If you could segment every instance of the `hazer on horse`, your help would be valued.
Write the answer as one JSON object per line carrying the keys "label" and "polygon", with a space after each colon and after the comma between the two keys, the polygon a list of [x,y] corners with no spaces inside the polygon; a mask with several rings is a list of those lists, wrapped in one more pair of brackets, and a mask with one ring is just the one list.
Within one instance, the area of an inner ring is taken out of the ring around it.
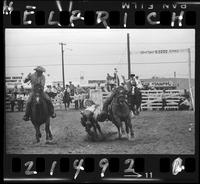
{"label": "hazer on horse", "polygon": [[136,84],[135,77],[135,75],[131,73],[130,78],[128,81],[125,81],[125,79],[123,76],[124,81],[124,85],[122,86],[120,86],[112,91],[110,96],[108,97],[104,103],[102,111],[99,116],[101,122],[102,121],[106,121],[104,120],[108,119],[108,108],[112,101],[115,95],[118,93],[119,89],[122,89],[126,91],[128,104],[129,104],[129,108],[135,113],[133,114],[137,114],[139,113],[138,109],[140,108],[142,99],[141,93],[139,89]]}
{"label": "hazer on horse", "polygon": [[53,139],[52,134],[50,128],[50,114],[47,101],[46,100],[44,96],[43,89],[41,85],[40,84],[36,84],[34,88],[32,97],[31,106],[31,111],[30,116],[32,124],[33,124],[36,131],[36,141],[39,142],[41,137],[40,126],[43,124],[45,124],[46,140],[47,141],[48,141]]}
{"label": "hazer on horse", "polygon": [[44,67],[39,66],[33,70],[37,71],[33,74],[29,74],[25,80],[24,81],[25,83],[29,81],[31,82],[32,87],[32,91],[27,102],[25,115],[22,120],[28,121],[29,119],[30,118],[35,128],[36,132],[36,141],[39,142],[41,137],[40,129],[40,125],[44,123],[45,123],[46,139],[47,140],[52,139],[52,135],[50,130],[49,127],[50,121],[50,117],[54,118],[57,116],[54,112],[54,107],[49,96],[45,93],[44,92],[45,81],[45,77],[43,74],[45,71]]}
{"label": "hazer on horse", "polygon": [[49,97],[45,92],[44,94],[45,79],[45,75],[44,77],[43,72],[47,71],[43,68],[44,67],[39,66],[34,69],[36,72],[32,74],[29,74],[24,81],[24,83],[31,82],[32,92],[31,92],[27,101],[26,109],[24,118],[23,119],[23,120],[28,121],[30,116],[31,104],[31,102],[34,91],[36,85],[40,85],[42,89],[42,94],[48,105],[51,117],[53,118],[57,116],[56,115],[54,112],[54,107],[52,103],[50,98]]}
{"label": "hazer on horse", "polygon": [[127,97],[128,95],[128,103],[130,108],[136,116],[137,115],[139,114],[139,110],[141,106],[142,100],[142,95],[140,90],[141,84],[139,83],[138,85],[138,79],[134,77],[136,76],[133,73],[132,75],[131,73],[130,78],[126,83],[126,85],[128,92]]}
{"label": "hazer on horse", "polygon": [[[130,111],[129,106],[126,100],[127,96],[127,90],[122,86],[120,86],[116,88],[111,95],[105,102],[103,106],[103,110],[99,115],[97,119],[99,120],[97,121],[105,121],[105,117],[106,118],[111,121],[116,126],[118,130],[118,135],[120,139],[122,135],[124,132],[122,121],[123,122],[125,122],[126,132],[130,139],[130,134],[132,139],[134,136],[134,134],[131,122],[131,115]],[[109,113],[104,113],[107,112]]]}

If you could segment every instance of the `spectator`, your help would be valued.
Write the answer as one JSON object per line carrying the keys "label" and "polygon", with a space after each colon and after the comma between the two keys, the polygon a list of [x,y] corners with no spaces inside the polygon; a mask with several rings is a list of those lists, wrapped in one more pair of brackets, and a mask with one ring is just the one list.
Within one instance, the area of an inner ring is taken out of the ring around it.
{"label": "spectator", "polygon": [[75,87],[72,83],[71,81],[69,82],[70,94],[72,96],[74,96],[75,91]]}
{"label": "spectator", "polygon": [[52,92],[51,85],[48,85],[46,90],[45,91],[48,95],[50,98],[52,96]]}
{"label": "spectator", "polygon": [[114,70],[114,80],[116,85],[119,86],[120,83],[117,69],[115,67]]}
{"label": "spectator", "polygon": [[135,79],[136,84],[137,88],[142,89],[143,87],[142,82],[140,80],[138,76],[136,76]]}
{"label": "spectator", "polygon": [[107,73],[106,82],[106,86],[108,91],[112,91],[111,90],[112,81],[113,77],[109,75],[111,74]]}
{"label": "spectator", "polygon": [[78,91],[75,91],[74,96],[75,109],[78,109],[79,107],[79,96],[77,92]]}
{"label": "spectator", "polygon": [[167,104],[165,92],[165,90],[163,90],[163,93],[161,95],[162,105],[162,109],[160,110],[164,110],[164,108]]}
{"label": "spectator", "polygon": [[54,99],[57,94],[57,90],[55,86],[54,85],[51,91],[51,97]]}
{"label": "spectator", "polygon": [[63,102],[65,106],[65,110],[67,110],[67,108],[69,108],[71,102],[70,91],[69,85],[66,85],[66,89],[65,89],[63,98]]}
{"label": "spectator", "polygon": [[62,90],[61,85],[60,87],[60,83],[58,83],[57,86],[57,91],[59,94]]}
{"label": "spectator", "polygon": [[101,90],[101,87],[100,82],[99,82],[96,87],[96,90]]}
{"label": "spectator", "polygon": [[11,111],[12,112],[14,112],[14,108],[16,99],[16,97],[14,93],[14,91],[11,95],[9,101],[10,99]]}
{"label": "spectator", "polygon": [[18,94],[17,97],[16,101],[17,100],[18,107],[18,111],[19,111],[23,112],[24,102],[24,94]]}
{"label": "spectator", "polygon": [[78,95],[79,94],[85,93],[85,90],[81,87],[79,86],[81,85],[77,85],[76,89],[75,89]]}
{"label": "spectator", "polygon": [[23,86],[21,86],[19,90],[21,92],[19,93],[25,95],[25,90]]}
{"label": "spectator", "polygon": [[15,85],[14,88],[13,92],[15,96],[15,100],[19,91],[18,90],[18,89],[17,85]]}

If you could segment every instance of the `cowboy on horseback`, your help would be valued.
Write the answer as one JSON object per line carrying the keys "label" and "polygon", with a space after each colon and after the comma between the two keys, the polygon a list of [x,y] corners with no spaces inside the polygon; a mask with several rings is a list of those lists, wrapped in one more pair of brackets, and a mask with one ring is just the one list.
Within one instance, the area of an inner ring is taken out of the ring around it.
{"label": "cowboy on horseback", "polygon": [[117,94],[122,90],[125,90],[127,93],[129,97],[129,94],[132,94],[132,89],[134,92],[134,87],[136,87],[135,74],[131,74],[130,77],[130,78],[126,83],[124,76],[122,76],[122,77],[124,81],[124,86],[122,86],[122,85],[114,89],[111,93],[111,94],[106,100],[103,105],[103,108],[101,112],[98,117],[99,121],[106,121],[104,120],[108,119],[108,108],[111,103],[113,99],[116,95]]}
{"label": "cowboy on horseback", "polygon": [[101,112],[98,116],[98,120],[102,122],[106,120],[107,118],[108,120],[109,115],[108,108],[112,101],[115,96],[121,92],[124,92],[125,90],[126,89],[122,86],[117,86],[119,87],[114,88],[112,92],[111,93],[111,94],[106,100],[103,105],[102,111]]}
{"label": "cowboy on horseback", "polygon": [[140,107],[141,103],[141,98],[142,98],[140,90],[142,88],[142,84],[137,75],[136,77],[135,74],[131,74],[129,79],[126,84],[127,84],[128,92],[127,97],[128,95],[128,101],[130,109],[132,110],[135,115],[138,115],[139,113],[138,108]]}
{"label": "cowboy on horseback", "polygon": [[28,121],[30,117],[31,105],[31,103],[33,95],[35,88],[38,84],[42,86],[42,95],[46,101],[49,107],[50,114],[53,119],[54,117],[55,119],[56,115],[54,112],[54,107],[49,96],[45,93],[44,92],[45,81],[45,77],[42,73],[46,71],[42,66],[39,66],[34,69],[35,71],[35,73],[31,74],[31,73],[25,78],[24,83],[26,83],[30,81],[32,89],[32,92],[31,92],[29,97],[27,101],[26,109],[25,114],[23,118],[24,121]]}

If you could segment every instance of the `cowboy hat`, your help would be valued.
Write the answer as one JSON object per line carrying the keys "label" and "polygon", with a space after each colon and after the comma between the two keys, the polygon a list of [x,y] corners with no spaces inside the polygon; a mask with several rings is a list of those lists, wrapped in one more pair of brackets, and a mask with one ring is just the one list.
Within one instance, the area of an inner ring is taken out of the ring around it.
{"label": "cowboy hat", "polygon": [[130,77],[135,77],[135,74],[130,74]]}
{"label": "cowboy hat", "polygon": [[44,72],[46,71],[45,68],[42,67],[42,66],[38,66],[33,70]]}

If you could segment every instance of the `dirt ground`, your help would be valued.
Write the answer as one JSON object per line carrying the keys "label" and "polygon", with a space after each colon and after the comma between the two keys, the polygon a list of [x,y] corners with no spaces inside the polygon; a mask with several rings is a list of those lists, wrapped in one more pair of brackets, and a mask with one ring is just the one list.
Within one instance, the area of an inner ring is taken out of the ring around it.
{"label": "dirt ground", "polygon": [[[7,153],[14,154],[194,154],[195,141],[194,118],[194,111],[144,111],[140,113],[140,115],[135,117],[132,121],[135,135],[134,139],[130,141],[125,138],[121,139],[122,140],[117,139],[117,128],[110,122],[106,122],[100,123],[101,128],[105,136],[105,141],[93,142],[89,140],[84,128],[80,122],[80,112],[73,110],[66,111],[57,111],[57,116],[55,119],[51,119],[51,128],[54,140],[53,140],[52,144],[45,144],[45,136],[44,125],[41,126],[42,139],[40,143],[33,143],[35,140],[35,131],[31,121],[25,122],[22,119],[24,113],[18,112],[11,113],[11,112],[6,113],[6,147]],[[188,130],[191,126],[191,131]]]}

